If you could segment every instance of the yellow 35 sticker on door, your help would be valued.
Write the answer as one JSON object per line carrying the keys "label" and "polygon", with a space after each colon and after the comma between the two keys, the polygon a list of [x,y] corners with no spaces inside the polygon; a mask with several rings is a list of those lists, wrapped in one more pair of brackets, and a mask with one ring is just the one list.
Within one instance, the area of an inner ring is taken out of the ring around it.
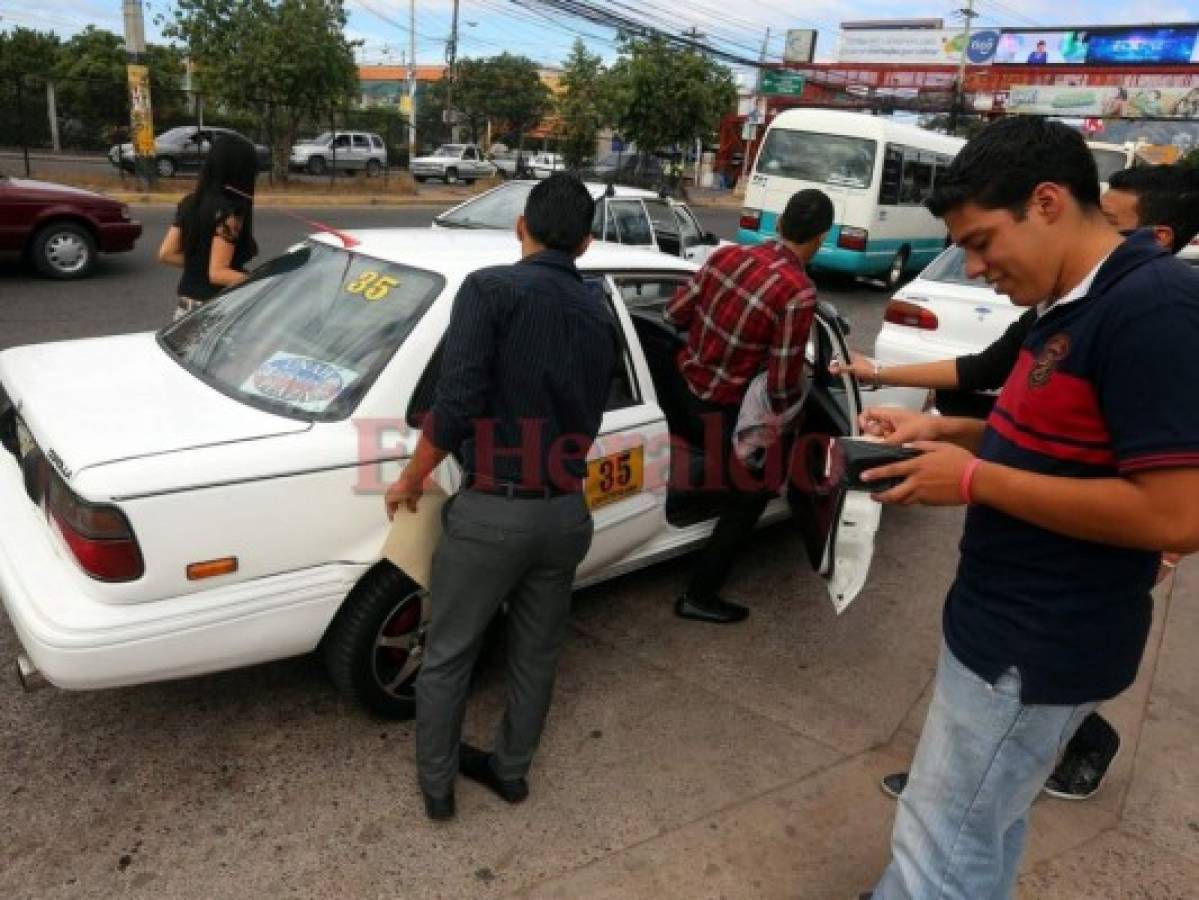
{"label": "yellow 35 sticker on door", "polygon": [[585,488],[588,507],[595,509],[637,494],[641,491],[644,478],[644,457],[643,448],[639,446],[589,461]]}

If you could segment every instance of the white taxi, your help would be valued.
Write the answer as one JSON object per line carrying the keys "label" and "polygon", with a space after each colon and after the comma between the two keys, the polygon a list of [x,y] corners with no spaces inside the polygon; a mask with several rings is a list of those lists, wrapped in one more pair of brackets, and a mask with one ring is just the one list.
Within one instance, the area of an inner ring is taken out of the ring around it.
{"label": "white taxi", "polygon": [[[191,676],[320,650],[338,687],[379,715],[409,716],[431,598],[381,553],[388,528],[381,495],[416,445],[414,424],[431,404],[452,299],[464,277],[477,268],[516,261],[518,246],[507,233],[389,229],[313,237],[258,269],[250,280],[159,333],[143,333],[20,347],[0,353],[0,595],[23,649],[19,665],[26,680],[39,676],[66,690],[103,688]],[[680,337],[661,322],[660,307],[695,268],[685,260],[617,245],[596,244],[579,263],[586,276],[599,284],[623,330],[624,362],[614,376],[587,487],[595,521],[595,540],[578,573],[579,585],[599,581],[694,548],[713,528],[710,498],[690,475],[703,469],[703,449],[672,444],[668,437],[682,409],[673,355]],[[854,599],[866,578],[879,512],[869,497],[819,483],[820,452],[792,459],[817,477],[796,480],[770,505],[767,522],[795,512],[812,564],[822,573],[838,612]],[[826,375],[831,353],[846,353],[835,312],[825,308],[813,330],[808,360],[814,379],[803,427],[812,434],[852,434],[860,404],[855,381]],[[449,492],[461,484],[458,466],[448,459],[435,475]]]}

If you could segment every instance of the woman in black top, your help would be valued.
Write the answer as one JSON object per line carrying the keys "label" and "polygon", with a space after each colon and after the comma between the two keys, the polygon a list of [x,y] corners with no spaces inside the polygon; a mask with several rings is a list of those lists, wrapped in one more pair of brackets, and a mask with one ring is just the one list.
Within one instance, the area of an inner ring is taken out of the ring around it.
{"label": "woman in black top", "polygon": [[175,219],[159,250],[158,261],[184,269],[178,287],[179,299],[175,314],[176,319],[201,306],[225,288],[237,285],[246,280],[245,265],[258,253],[252,232],[253,198],[258,165],[255,148],[245,139],[223,135],[215,139],[202,167],[195,191],[180,202]]}

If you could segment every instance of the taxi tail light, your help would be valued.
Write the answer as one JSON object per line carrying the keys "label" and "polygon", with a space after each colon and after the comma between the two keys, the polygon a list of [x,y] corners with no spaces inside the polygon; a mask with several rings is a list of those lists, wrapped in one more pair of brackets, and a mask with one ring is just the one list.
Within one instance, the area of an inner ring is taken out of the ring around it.
{"label": "taxi tail light", "polygon": [[135,536],[124,514],[115,506],[89,503],[76,496],[58,476],[54,475],[49,480],[46,496],[47,513],[68,548],[84,571],[92,577],[102,581],[119,582],[137,580],[144,572],[143,558]]}
{"label": "taxi tail light", "polygon": [[893,299],[887,303],[884,314],[884,321],[893,324],[932,331],[938,329],[939,323],[936,314],[927,308],[905,300]]}
{"label": "taxi tail light", "polygon": [[843,226],[840,230],[837,242],[837,246],[841,248],[856,251],[866,251],[868,242],[868,230],[855,227]]}
{"label": "taxi tail light", "polygon": [[747,230],[756,231],[760,229],[761,215],[761,209],[744,208],[741,212],[739,219],[739,227]]}

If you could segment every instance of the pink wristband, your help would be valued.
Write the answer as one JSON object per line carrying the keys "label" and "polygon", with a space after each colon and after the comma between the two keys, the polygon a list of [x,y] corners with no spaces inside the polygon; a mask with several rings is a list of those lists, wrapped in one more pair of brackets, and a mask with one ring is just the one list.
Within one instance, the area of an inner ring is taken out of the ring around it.
{"label": "pink wristband", "polygon": [[968,506],[974,503],[971,491],[973,477],[982,460],[975,456],[967,465],[963,471],[959,485],[961,501]]}

